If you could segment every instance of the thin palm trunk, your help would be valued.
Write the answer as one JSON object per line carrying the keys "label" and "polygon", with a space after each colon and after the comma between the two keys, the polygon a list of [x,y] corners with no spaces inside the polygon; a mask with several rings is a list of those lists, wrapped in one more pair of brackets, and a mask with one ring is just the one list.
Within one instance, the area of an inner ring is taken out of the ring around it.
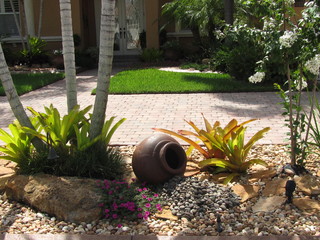
{"label": "thin palm trunk", "polygon": [[26,49],[24,40],[20,26],[18,17],[13,3],[13,0],[10,0],[10,4],[13,12],[15,23],[18,30],[21,41],[21,43],[24,51]]}
{"label": "thin palm trunk", "polygon": [[[0,78],[1,82],[6,94],[8,101],[13,112],[15,116],[21,125],[24,126],[34,129],[34,128],[29,118],[26,113],[18,95],[16,90],[10,73],[4,56],[1,43],[0,44]],[[38,152],[45,149],[45,144],[38,138],[33,138],[32,142]]]}
{"label": "thin palm trunk", "polygon": [[43,10],[43,6],[44,0],[41,0],[40,2],[39,17],[38,33],[38,38],[42,37],[41,36],[42,22]]}
{"label": "thin palm trunk", "polygon": [[100,49],[99,58],[98,75],[98,79],[96,91],[96,96],[94,106],[90,131],[90,138],[92,139],[100,134],[104,123],[108,99],[109,88],[113,57],[114,34],[115,32],[115,0],[102,0],[101,18],[100,37]]}
{"label": "thin palm trunk", "polygon": [[29,32],[26,18],[25,9],[24,0],[20,0],[19,3],[20,7],[20,11],[21,17],[23,23],[24,29],[24,33],[27,44],[27,49],[30,50],[30,45],[28,39],[29,41]]}
{"label": "thin palm trunk", "polygon": [[66,82],[67,95],[67,99],[68,113],[77,105],[77,92],[76,79],[75,58],[74,51],[73,30],[72,25],[71,4],[71,0],[60,0],[60,13],[61,19],[62,39],[64,63],[65,74]]}

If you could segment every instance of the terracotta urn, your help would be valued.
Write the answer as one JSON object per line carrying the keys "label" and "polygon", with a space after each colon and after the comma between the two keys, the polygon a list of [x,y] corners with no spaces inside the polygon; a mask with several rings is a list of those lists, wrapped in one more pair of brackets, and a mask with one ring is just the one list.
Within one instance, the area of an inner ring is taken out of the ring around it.
{"label": "terracotta urn", "polygon": [[183,175],[185,171],[187,159],[186,154],[184,150],[180,144],[173,138],[168,135],[158,133],[160,134],[155,134],[145,139],[137,145],[135,150],[133,154],[132,163],[132,167],[134,172],[136,176],[139,180],[154,184],[162,183],[168,180],[177,175]]}

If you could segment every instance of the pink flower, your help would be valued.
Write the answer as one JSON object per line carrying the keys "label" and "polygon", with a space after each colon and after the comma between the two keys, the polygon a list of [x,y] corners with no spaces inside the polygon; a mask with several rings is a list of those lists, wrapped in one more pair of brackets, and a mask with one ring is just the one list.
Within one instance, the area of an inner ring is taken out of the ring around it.
{"label": "pink flower", "polygon": [[150,201],[154,200],[151,198],[146,199],[149,201]]}
{"label": "pink flower", "polygon": [[143,216],[140,212],[137,216],[139,218],[143,218]]}
{"label": "pink flower", "polygon": [[108,194],[111,195],[113,194],[113,191],[109,191]]}
{"label": "pink flower", "polygon": [[150,208],[151,206],[151,204],[150,203],[146,203],[145,206],[146,208]]}
{"label": "pink flower", "polygon": [[146,195],[142,195],[142,198],[146,199],[148,197]]}
{"label": "pink flower", "polygon": [[118,217],[118,215],[117,214],[113,214],[112,217],[113,219],[117,219]]}
{"label": "pink flower", "polygon": [[156,207],[158,211],[161,211],[162,209],[160,204],[156,204]]}
{"label": "pink flower", "polygon": [[111,211],[109,209],[105,209],[105,213],[109,213]]}
{"label": "pink flower", "polygon": [[120,228],[122,227],[122,224],[118,224],[117,227]]}
{"label": "pink flower", "polygon": [[158,194],[154,194],[154,197],[158,197],[159,195]]}
{"label": "pink flower", "polygon": [[145,191],[149,190],[146,188],[141,189],[144,191]]}
{"label": "pink flower", "polygon": [[146,221],[147,220],[150,214],[150,212],[146,211],[143,217]]}
{"label": "pink flower", "polygon": [[142,189],[138,189],[137,191],[142,192],[143,190]]}
{"label": "pink flower", "polygon": [[117,210],[118,209],[118,205],[116,203],[112,203],[114,204],[112,205],[114,210]]}
{"label": "pink flower", "polygon": [[138,208],[137,211],[142,211],[142,208]]}

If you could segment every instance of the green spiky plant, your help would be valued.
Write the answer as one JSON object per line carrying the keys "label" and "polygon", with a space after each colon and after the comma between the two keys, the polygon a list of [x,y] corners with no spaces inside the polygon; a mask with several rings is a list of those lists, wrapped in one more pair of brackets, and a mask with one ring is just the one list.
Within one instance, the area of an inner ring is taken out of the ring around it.
{"label": "green spiky plant", "polygon": [[[248,154],[254,144],[255,143],[262,138],[265,133],[271,129],[268,127],[257,132],[246,144],[244,143],[246,127],[244,125],[257,119],[252,119],[240,124],[233,118],[223,129],[218,121],[211,125],[207,119],[203,116],[205,122],[206,130],[200,129],[194,125],[192,121],[186,122],[192,126],[196,133],[184,130],[177,131],[179,133],[164,129],[154,128],[154,130],[163,132],[177,137],[189,143],[192,147],[187,150],[187,155],[190,155],[192,149],[196,149],[203,155],[205,159],[199,163],[199,167],[203,169],[209,166],[215,167],[214,173],[224,172],[228,172],[230,173],[224,181],[225,185],[235,177],[247,171],[251,165],[256,164],[267,165],[262,159],[252,159],[247,161]],[[201,140],[206,149],[203,148],[199,143],[194,141],[184,135],[192,136]]]}

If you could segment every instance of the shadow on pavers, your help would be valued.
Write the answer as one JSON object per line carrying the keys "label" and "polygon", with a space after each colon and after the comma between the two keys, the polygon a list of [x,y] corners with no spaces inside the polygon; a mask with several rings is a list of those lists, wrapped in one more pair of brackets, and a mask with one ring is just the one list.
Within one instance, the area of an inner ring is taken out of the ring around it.
{"label": "shadow on pavers", "polygon": [[112,236],[102,235],[87,235],[65,234],[0,234],[0,240],[314,240],[319,239],[319,237],[309,236],[264,236],[260,237],[256,236],[146,236],[142,235],[128,236],[121,235],[123,236],[110,235]]}

